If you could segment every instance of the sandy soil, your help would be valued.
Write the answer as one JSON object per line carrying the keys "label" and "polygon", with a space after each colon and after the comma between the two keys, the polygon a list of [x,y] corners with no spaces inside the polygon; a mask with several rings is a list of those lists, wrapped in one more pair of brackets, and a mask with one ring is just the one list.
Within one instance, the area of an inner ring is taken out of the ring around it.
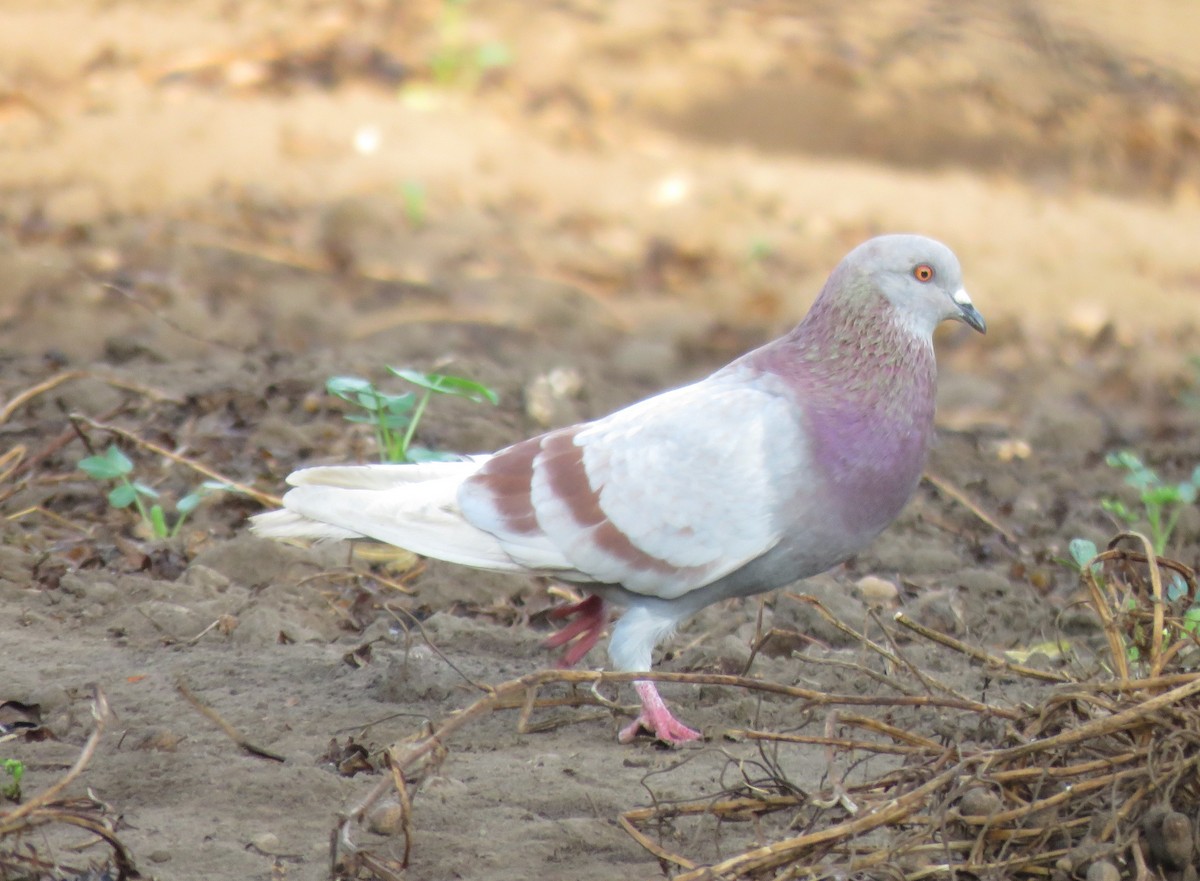
{"label": "sandy soil", "polygon": [[[414,571],[335,548],[300,549],[248,537],[244,520],[263,505],[236,493],[209,498],[172,541],[152,541],[75,466],[120,430],[139,477],[173,503],[204,478],[143,441],[271,495],[298,464],[369,460],[373,442],[323,390],[327,377],[355,373],[386,383],[386,364],[469,374],[500,392],[499,409],[439,400],[421,426],[420,443],[445,450],[480,451],[611,409],[709,370],[794,322],[846,249],[875,231],[921,230],[953,245],[991,330],[985,339],[955,327],[940,335],[939,439],[927,482],[896,525],[849,565],[774,596],[705,610],[674,639],[661,670],[742,674],[762,632],[787,631],[754,657],[749,676],[809,688],[877,695],[887,688],[838,664],[880,665],[798,596],[814,595],[847,624],[878,634],[859,580],[889,579],[912,618],[994,652],[1069,637],[1077,671],[1093,667],[1098,624],[1077,602],[1075,575],[1056,561],[1072,537],[1104,542],[1117,528],[1098,500],[1127,492],[1103,455],[1133,447],[1168,478],[1183,478],[1200,459],[1196,325],[1200,324],[1200,96],[1194,51],[1200,20],[1188,2],[1094,3],[826,3],[469,2],[144,3],[10,2],[0,14],[0,453],[0,726],[25,703],[46,736],[0,739],[0,757],[24,761],[26,796],[48,788],[75,760],[91,729],[90,688],[101,687],[114,714],[86,770],[67,792],[103,802],[143,876],[166,879],[327,878],[334,822],[381,780],[381,753],[506,681],[547,666],[549,585],[429,564]],[[798,702],[727,686],[666,685],[664,693],[707,741],[681,752],[614,742],[620,714],[597,706],[538,709],[526,734],[510,710],[466,724],[414,783],[410,879],[656,878],[668,871],[616,821],[638,805],[713,796],[770,778],[822,798],[831,768],[821,746],[792,745],[770,752],[729,731],[750,727],[820,734],[829,717]],[[655,831],[661,844],[702,864],[784,834],[787,817],[759,824],[680,820]],[[1014,706],[1036,695],[1027,679],[989,676],[961,656],[906,638],[900,648],[962,693]],[[386,811],[355,840],[380,860],[399,860],[405,841]],[[49,827],[22,842],[67,865],[103,857],[67,849],[78,837]],[[244,752],[178,691],[181,684],[279,762]],[[1185,510],[1171,547],[1176,559],[1200,564],[1200,514]],[[879,713],[910,730],[946,734],[939,710]],[[373,770],[347,777],[329,757],[353,737]]]}

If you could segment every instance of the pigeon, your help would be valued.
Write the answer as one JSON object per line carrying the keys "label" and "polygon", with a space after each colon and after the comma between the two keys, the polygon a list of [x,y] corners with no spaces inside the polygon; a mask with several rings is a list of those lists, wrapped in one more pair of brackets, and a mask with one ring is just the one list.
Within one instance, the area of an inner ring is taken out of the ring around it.
{"label": "pigeon", "polygon": [[[986,323],[963,287],[959,262],[947,245],[919,235],[883,235],[859,244],[834,269],[805,318],[788,333],[692,384],[669,390],[596,420],[553,430],[493,453],[444,462],[313,467],[291,473],[282,509],[254,516],[252,530],[273,538],[374,539],[429,557],[482,569],[547,576],[577,585],[584,600],[553,610],[552,617],[571,620],[546,641],[564,649],[563,664],[574,665],[598,642],[608,625],[611,606],[624,610],[610,632],[609,658],[618,671],[649,672],[654,650],[686,617],[715,602],[767,592],[832,568],[859,552],[897,516],[918,485],[933,431],[936,378],[933,331],[945,319],[959,320],[984,334]],[[652,681],[636,681],[641,713],[617,735],[627,743],[644,731],[671,746],[702,737],[674,717]]]}

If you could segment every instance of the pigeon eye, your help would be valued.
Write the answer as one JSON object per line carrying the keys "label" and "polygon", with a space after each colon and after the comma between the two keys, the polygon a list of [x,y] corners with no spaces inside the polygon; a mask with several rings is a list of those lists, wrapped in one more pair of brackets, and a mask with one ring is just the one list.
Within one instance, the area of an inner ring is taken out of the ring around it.
{"label": "pigeon eye", "polygon": [[928,264],[923,263],[916,266],[912,272],[914,278],[920,282],[926,283],[932,280],[935,274],[934,269]]}

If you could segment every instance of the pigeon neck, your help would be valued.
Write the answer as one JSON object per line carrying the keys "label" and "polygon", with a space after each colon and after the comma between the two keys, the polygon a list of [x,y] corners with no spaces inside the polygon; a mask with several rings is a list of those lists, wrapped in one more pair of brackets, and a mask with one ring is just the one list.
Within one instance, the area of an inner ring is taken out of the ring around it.
{"label": "pigeon neck", "polygon": [[887,421],[914,418],[918,423],[926,419],[931,421],[936,374],[932,339],[898,320],[890,303],[874,291],[860,291],[855,297],[837,298],[821,295],[803,321],[790,333],[778,341],[762,366],[791,380],[802,393],[807,405],[815,404],[822,408],[872,410],[875,417]]}
{"label": "pigeon neck", "polygon": [[893,320],[885,303],[828,303],[823,297],[794,331],[761,351],[756,367],[779,376],[797,397],[805,421],[815,462],[840,499],[832,508],[840,515],[847,530],[862,538],[878,533],[899,512],[918,482],[933,424],[936,376],[932,340]]}

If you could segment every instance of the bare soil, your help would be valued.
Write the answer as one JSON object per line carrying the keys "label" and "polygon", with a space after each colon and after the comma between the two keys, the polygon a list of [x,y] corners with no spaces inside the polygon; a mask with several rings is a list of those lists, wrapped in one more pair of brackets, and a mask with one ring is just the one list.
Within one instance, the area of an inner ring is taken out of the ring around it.
{"label": "bare soil", "polygon": [[[1103,542],[1119,529],[1099,500],[1131,492],[1103,459],[1113,449],[1134,448],[1166,478],[1181,479],[1200,461],[1200,343],[1200,73],[1193,54],[1200,18],[1187,2],[1125,4],[570,2],[97,3],[9,2],[0,17],[0,564],[0,727],[21,703],[43,737],[0,738],[0,757],[24,761],[27,798],[52,785],[76,759],[92,728],[91,689],[101,688],[114,714],[87,768],[66,793],[104,802],[142,876],[166,879],[327,878],[334,823],[382,778],[382,753],[507,681],[553,663],[542,647],[555,588],[531,580],[261,541],[244,524],[263,502],[232,492],[208,498],[172,540],[154,540],[75,466],[116,440],[168,507],[204,479],[188,462],[271,495],[297,465],[371,460],[374,442],[323,389],[331,375],[363,375],[388,386],[385,364],[447,370],[491,384],[500,407],[438,400],[419,429],[419,443],[444,450],[485,451],[700,376],[797,320],[840,255],[876,231],[920,230],[952,244],[991,329],[985,339],[957,326],[940,335],[939,439],[919,494],[887,534],[846,566],[775,595],[705,609],[669,645],[661,670],[736,674],[838,693],[890,694],[885,683],[847,670],[886,668],[800,596],[813,595],[847,625],[882,638],[861,578],[888,579],[911,618],[994,653],[1068,638],[1067,670],[1095,673],[1101,633],[1062,557],[1072,537]],[[621,713],[593,706],[537,709],[525,734],[513,709],[464,724],[413,790],[411,879],[656,878],[669,871],[616,820],[630,808],[785,782],[818,801],[829,796],[830,755],[817,744],[763,748],[734,729],[820,733],[835,721],[822,709],[736,687],[675,685],[663,692],[706,742],[688,751],[615,743]],[[893,647],[960,693],[1010,707],[1035,702],[1041,686],[908,637]],[[786,834],[786,818],[763,824],[681,820],[655,831],[664,847],[703,864]],[[65,866],[103,860],[103,849],[71,853],[78,836],[45,826],[20,843]],[[877,714],[924,736],[987,743],[988,732],[951,732],[935,707]],[[384,816],[355,842],[382,860],[400,860],[406,838]],[[1200,511],[1183,512],[1170,551],[1188,566],[1200,564]],[[184,687],[276,761],[244,751],[179,691]],[[350,777],[336,767],[349,737],[365,748],[368,769]],[[480,47],[503,48],[509,61],[491,68],[475,60]],[[751,647],[773,627],[781,632],[751,658]]]}

